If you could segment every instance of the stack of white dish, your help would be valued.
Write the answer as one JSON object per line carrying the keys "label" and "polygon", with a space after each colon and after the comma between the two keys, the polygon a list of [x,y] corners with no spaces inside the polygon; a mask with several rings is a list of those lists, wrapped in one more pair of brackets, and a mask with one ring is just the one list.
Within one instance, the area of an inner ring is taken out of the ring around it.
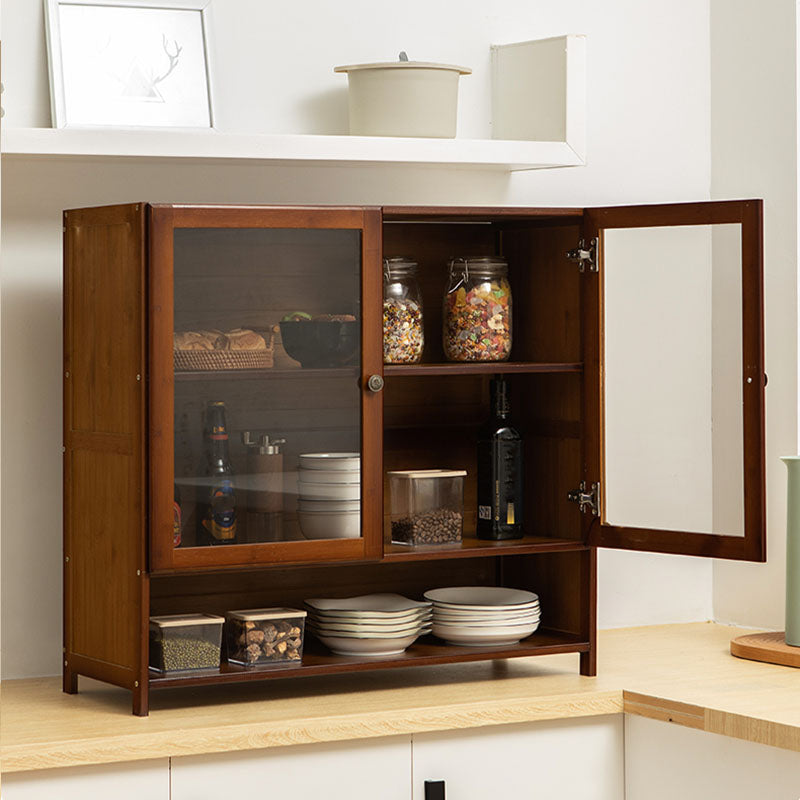
{"label": "stack of white dish", "polygon": [[411,600],[400,595],[387,593],[335,599],[312,599],[304,601],[309,611],[306,621],[307,628],[334,653],[349,656],[359,656],[380,657],[400,654],[420,636],[429,633],[431,629],[431,603]]}
{"label": "stack of white dish", "polygon": [[361,482],[359,453],[311,453],[299,455],[300,467],[298,474],[298,516],[303,535],[308,539],[357,538],[360,534],[360,496]]}
{"label": "stack of white dish", "polygon": [[537,595],[528,591],[498,587],[477,586],[473,587],[454,587],[430,590],[423,597],[433,602],[433,634],[451,644],[466,646],[502,646],[515,644],[532,633],[538,628],[540,617],[539,599]]}

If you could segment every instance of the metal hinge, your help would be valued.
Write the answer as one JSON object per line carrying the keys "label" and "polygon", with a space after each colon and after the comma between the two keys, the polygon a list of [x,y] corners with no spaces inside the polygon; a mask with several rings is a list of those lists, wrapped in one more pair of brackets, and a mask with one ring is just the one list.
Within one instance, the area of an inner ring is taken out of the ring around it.
{"label": "metal hinge", "polygon": [[597,247],[598,241],[596,237],[589,241],[588,249],[584,239],[579,240],[578,247],[567,252],[567,258],[572,261],[578,264],[579,271],[584,272],[587,263],[590,272],[598,272],[598,266],[596,257],[597,253]]}
{"label": "metal hinge", "polygon": [[592,515],[599,516],[600,508],[600,483],[592,483],[590,492],[586,492],[586,482],[582,481],[579,486],[579,489],[568,492],[568,500],[579,504],[579,509],[581,513],[585,513],[588,507],[591,511]]}

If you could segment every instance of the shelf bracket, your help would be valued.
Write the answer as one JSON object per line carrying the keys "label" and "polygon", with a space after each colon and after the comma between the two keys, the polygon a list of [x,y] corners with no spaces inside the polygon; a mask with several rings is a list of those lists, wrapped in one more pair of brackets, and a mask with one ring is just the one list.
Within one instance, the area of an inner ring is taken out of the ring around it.
{"label": "shelf bracket", "polygon": [[596,256],[598,242],[597,238],[592,238],[587,249],[585,239],[580,239],[577,248],[567,251],[567,258],[577,264],[580,272],[584,272],[587,264],[590,272],[598,272],[599,270]]}
{"label": "shelf bracket", "polygon": [[599,500],[600,494],[600,483],[593,483],[589,492],[586,491],[586,482],[582,481],[577,490],[570,491],[568,494],[568,501],[579,503],[579,509],[581,513],[586,513],[587,508],[590,510],[593,516],[599,516],[600,506]]}

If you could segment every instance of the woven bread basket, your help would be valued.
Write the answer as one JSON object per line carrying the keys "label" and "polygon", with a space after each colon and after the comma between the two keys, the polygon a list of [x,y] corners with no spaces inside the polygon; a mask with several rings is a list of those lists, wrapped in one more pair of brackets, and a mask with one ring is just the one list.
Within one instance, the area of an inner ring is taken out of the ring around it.
{"label": "woven bread basket", "polygon": [[[274,331],[270,330],[266,350],[173,350],[173,359],[175,372],[196,371],[219,371],[272,368],[274,363]],[[262,334],[266,341],[267,336]]]}

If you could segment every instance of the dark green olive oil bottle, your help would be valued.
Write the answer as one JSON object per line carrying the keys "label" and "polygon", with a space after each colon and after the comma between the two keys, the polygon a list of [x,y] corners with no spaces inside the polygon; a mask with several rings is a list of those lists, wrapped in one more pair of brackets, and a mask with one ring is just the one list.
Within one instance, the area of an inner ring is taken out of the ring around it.
{"label": "dark green olive oil bottle", "polygon": [[521,538],[523,534],[523,444],[521,436],[511,423],[507,383],[502,375],[492,379],[490,386],[492,415],[488,422],[480,429],[478,439],[478,459],[477,492],[478,501],[477,536],[482,539],[496,540]]}

